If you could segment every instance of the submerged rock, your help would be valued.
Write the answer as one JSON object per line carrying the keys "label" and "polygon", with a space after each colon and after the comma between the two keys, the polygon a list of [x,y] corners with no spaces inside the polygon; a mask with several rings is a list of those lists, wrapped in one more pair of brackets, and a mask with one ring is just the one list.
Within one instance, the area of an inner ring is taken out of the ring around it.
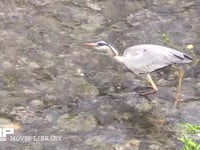
{"label": "submerged rock", "polygon": [[95,96],[99,95],[99,91],[98,88],[91,83],[88,82],[85,78],[81,77],[69,77],[68,81],[74,84],[76,88],[77,91],[76,92],[77,94],[82,95],[86,95]]}
{"label": "submerged rock", "polygon": [[132,139],[127,141],[123,144],[118,145],[114,145],[113,148],[115,150],[139,150],[140,148],[141,141],[137,139]]}
{"label": "submerged rock", "polygon": [[[0,142],[0,147],[7,149],[21,149],[98,150],[109,150],[115,148],[119,150],[155,149],[181,149],[176,133],[178,124],[185,122],[199,124],[200,113],[199,109],[200,105],[200,65],[199,61],[200,47],[200,33],[199,20],[200,12],[198,0],[189,1],[173,0],[168,1],[144,0],[115,0],[108,1],[102,0],[5,0],[0,2],[0,18],[1,22],[0,31],[0,124],[18,122],[24,127],[19,136],[34,135],[54,135],[62,136],[64,140],[57,142],[40,142],[36,143],[23,141],[18,143],[12,142]],[[142,98],[138,93],[149,90],[146,80],[140,75],[136,76],[129,72],[119,64],[104,53],[83,46],[84,42],[104,40],[112,45],[122,54],[127,47],[140,44],[156,44],[171,47],[193,56],[193,63],[184,65],[185,77],[182,86],[181,97],[188,102],[181,102],[178,108],[174,107],[176,88],[178,80],[174,70],[165,70],[151,74],[159,89],[157,94]]]}
{"label": "submerged rock", "polygon": [[94,149],[102,150],[107,149],[111,149],[112,148],[111,144],[106,143],[106,138],[101,136],[94,136],[92,137],[91,137],[85,140],[85,144],[86,144],[93,148]]}
{"label": "submerged rock", "polygon": [[77,114],[69,113],[71,114],[66,114],[62,115],[57,119],[57,123],[58,127],[63,128],[61,129],[65,129],[72,132],[76,132],[83,131],[83,132],[90,131],[94,129],[98,126],[98,121],[96,117],[94,115],[90,114]]}

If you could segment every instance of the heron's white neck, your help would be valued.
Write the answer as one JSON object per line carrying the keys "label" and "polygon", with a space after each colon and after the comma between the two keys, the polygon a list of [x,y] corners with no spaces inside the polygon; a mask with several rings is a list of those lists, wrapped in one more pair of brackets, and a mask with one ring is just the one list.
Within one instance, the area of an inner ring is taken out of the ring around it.
{"label": "heron's white neck", "polygon": [[108,45],[109,49],[109,53],[113,58],[114,56],[114,59],[121,63],[125,62],[124,61],[124,56],[119,56],[119,54],[117,50],[113,47],[110,45]]}
{"label": "heron's white neck", "polygon": [[119,55],[115,56],[114,55],[114,59],[121,63],[125,62],[124,61],[124,56],[117,56]]}
{"label": "heron's white neck", "polygon": [[108,44],[107,47],[108,45],[108,52],[111,56],[115,56],[114,57],[119,55],[118,51],[112,46]]}

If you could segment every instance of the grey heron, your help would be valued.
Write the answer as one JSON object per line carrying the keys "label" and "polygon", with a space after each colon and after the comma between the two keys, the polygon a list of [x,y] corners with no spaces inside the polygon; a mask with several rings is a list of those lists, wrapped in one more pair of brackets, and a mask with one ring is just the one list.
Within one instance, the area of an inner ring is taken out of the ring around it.
{"label": "grey heron", "polygon": [[[152,78],[150,74],[152,72],[170,65],[177,64],[181,64],[188,63],[192,62],[192,57],[187,54],[181,52],[174,49],[158,45],[147,44],[128,47],[124,52],[122,56],[119,56],[119,54],[117,50],[112,46],[104,41],[97,41],[99,42],[85,43],[84,45],[93,47],[97,50],[106,52],[116,60],[124,65],[135,74],[146,74],[148,82],[149,82],[152,88],[152,90],[144,93],[141,95],[147,95],[152,94],[158,92],[158,89]],[[176,93],[175,106],[177,106],[178,102],[181,101],[180,94],[181,86],[184,74],[184,70],[181,67],[177,66],[178,71],[179,75],[179,80]]]}

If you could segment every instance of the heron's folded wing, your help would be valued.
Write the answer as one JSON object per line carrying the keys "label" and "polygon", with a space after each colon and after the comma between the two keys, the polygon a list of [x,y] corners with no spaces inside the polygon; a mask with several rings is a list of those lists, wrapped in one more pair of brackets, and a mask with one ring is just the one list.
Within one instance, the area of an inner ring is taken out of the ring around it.
{"label": "heron's folded wing", "polygon": [[186,63],[191,62],[192,58],[188,55],[170,48],[165,47],[156,45],[140,45],[136,46],[130,47],[124,51],[124,57],[126,57],[125,61],[125,65],[131,70],[136,73],[146,73],[151,72],[158,69],[162,68],[171,64],[175,64]]}
{"label": "heron's folded wing", "polygon": [[126,55],[125,65],[131,70],[136,73],[146,73],[151,72],[158,69],[162,68],[171,64],[173,62],[169,61],[168,57],[163,54],[159,54],[155,52],[150,52],[147,50],[144,51],[138,51],[136,55],[136,53],[130,53]]}

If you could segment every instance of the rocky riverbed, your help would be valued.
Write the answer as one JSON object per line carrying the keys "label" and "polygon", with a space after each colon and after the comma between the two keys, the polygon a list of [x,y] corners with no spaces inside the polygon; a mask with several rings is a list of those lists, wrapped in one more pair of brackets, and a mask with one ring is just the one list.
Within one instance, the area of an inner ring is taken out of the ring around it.
{"label": "rocky riverbed", "polygon": [[[11,150],[112,150],[173,150],[180,149],[181,145],[177,138],[180,124],[188,122],[200,125],[200,65],[199,61],[200,55],[200,4],[198,0],[165,0],[161,1],[149,0],[74,0],[0,0],[0,7],[0,78],[0,125],[11,126],[15,128],[14,134],[5,141],[0,142],[0,149]],[[182,89],[182,97],[187,101],[180,103],[178,108],[174,108],[174,103],[177,81],[177,72],[171,67],[152,74],[160,90],[158,93],[147,98],[139,96],[139,92],[148,90],[147,84],[143,77],[138,77],[128,71],[122,66],[107,56],[82,46],[83,42],[103,40],[111,43],[122,54],[124,49],[133,45],[148,43],[168,46],[187,53],[194,57],[193,63],[183,66],[186,72]],[[19,139],[23,136],[30,139]],[[193,44],[193,48],[186,47]],[[42,140],[42,136],[47,138]]]}

